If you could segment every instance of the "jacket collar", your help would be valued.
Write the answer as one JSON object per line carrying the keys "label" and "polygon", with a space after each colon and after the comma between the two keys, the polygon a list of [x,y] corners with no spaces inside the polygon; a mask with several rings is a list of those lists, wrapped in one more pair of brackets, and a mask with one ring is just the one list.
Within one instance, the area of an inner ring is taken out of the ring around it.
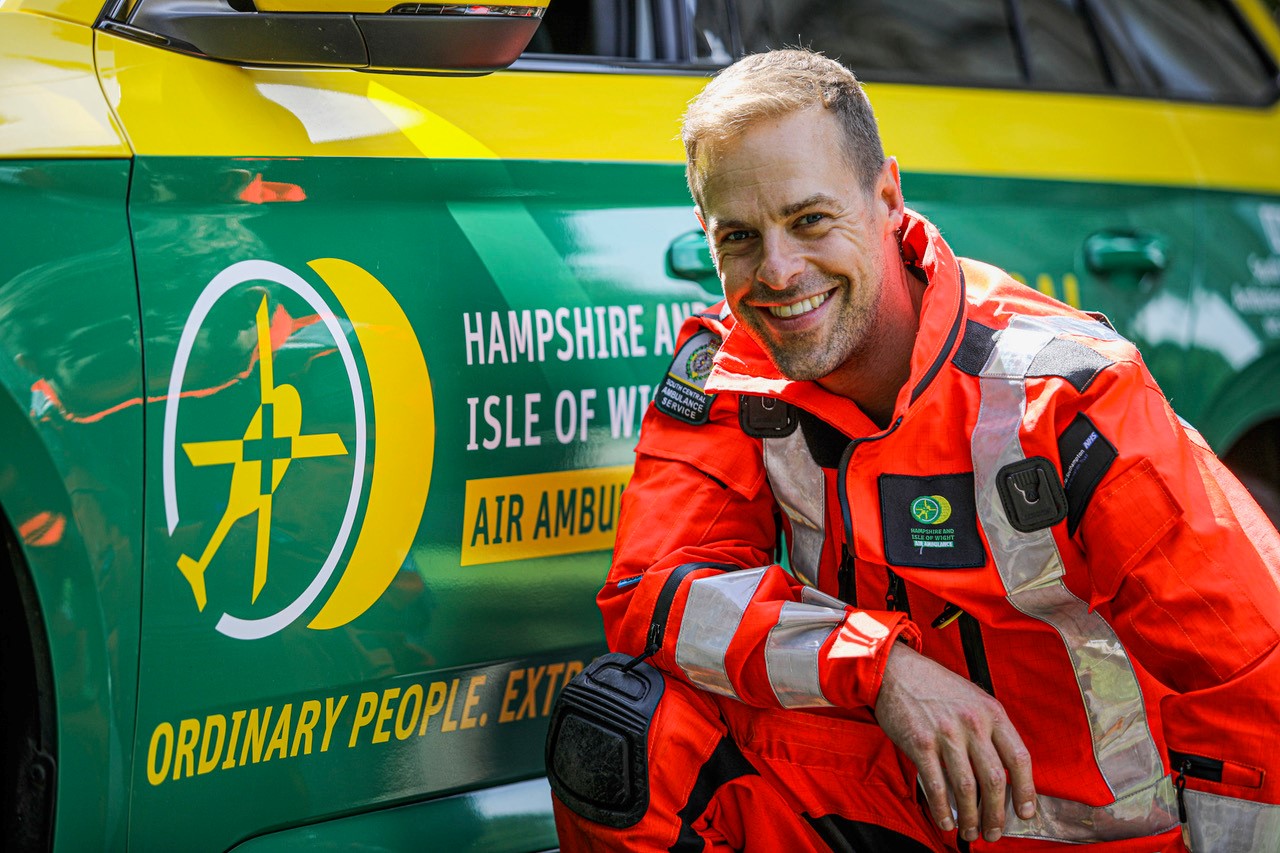
{"label": "jacket collar", "polygon": [[[896,399],[894,421],[906,416],[912,405],[929,389],[958,344],[964,321],[965,285],[960,264],[934,225],[908,208],[900,234],[903,263],[924,275],[928,284],[922,300],[919,328],[911,359],[910,377]],[[722,344],[706,384],[707,392],[725,391],[773,397],[798,405],[856,435],[869,435],[880,431],[850,399],[826,391],[815,382],[793,381],[780,374],[766,353],[745,330],[735,325]]]}

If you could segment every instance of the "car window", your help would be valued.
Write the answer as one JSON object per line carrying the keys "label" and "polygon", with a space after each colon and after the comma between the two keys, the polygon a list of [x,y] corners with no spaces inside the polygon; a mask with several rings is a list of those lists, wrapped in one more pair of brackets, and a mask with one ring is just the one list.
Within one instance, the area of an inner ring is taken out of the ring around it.
{"label": "car window", "polygon": [[693,23],[692,35],[694,39],[690,54],[695,62],[719,65],[726,65],[733,61],[735,54],[734,46],[731,39],[728,13],[723,0],[682,0]]}
{"label": "car window", "polygon": [[1233,11],[1219,0],[1185,0],[1171,4],[1164,0],[1111,0],[1107,5],[1114,18],[1114,23],[1133,46],[1137,62],[1159,93],[1175,97],[1209,100],[1254,102],[1271,99],[1275,88],[1274,72],[1247,34]]}
{"label": "car window", "polygon": [[525,55],[532,58],[575,58],[624,66],[721,67],[742,54],[795,45],[817,49],[847,64],[865,81],[1113,93],[1235,103],[1266,103],[1276,98],[1276,71],[1227,0],[985,0],[679,0],[555,0]]}
{"label": "car window", "polygon": [[548,8],[539,28],[524,55],[536,57],[554,56],[661,65],[727,65],[735,55],[725,0],[555,0]]}
{"label": "car window", "polygon": [[819,50],[845,63],[864,79],[915,82],[964,83],[982,85],[1019,85],[1024,79],[1005,0],[917,0],[908,4],[893,0],[772,0],[772,20],[767,23],[758,18],[750,28],[744,27],[743,38],[747,52],[798,45]]}
{"label": "car window", "polygon": [[539,29],[525,53],[533,53],[651,60],[657,59],[650,0],[618,0],[614,2],[599,2],[595,0],[562,0],[549,5]]}
{"label": "car window", "polygon": [[1078,90],[1094,90],[1114,87],[1118,74],[1123,74],[1132,83],[1132,74],[1127,67],[1116,69],[1109,67],[1102,41],[1103,36],[1079,0],[1019,0],[1016,6],[1031,80],[1037,86]]}

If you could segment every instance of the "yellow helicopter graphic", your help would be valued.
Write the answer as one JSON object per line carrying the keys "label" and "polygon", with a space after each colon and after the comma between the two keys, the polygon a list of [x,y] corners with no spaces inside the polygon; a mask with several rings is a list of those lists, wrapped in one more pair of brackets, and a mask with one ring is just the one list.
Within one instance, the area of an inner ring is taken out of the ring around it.
{"label": "yellow helicopter graphic", "polygon": [[256,315],[260,381],[260,402],[241,438],[187,443],[182,446],[193,466],[234,465],[226,508],[199,559],[182,554],[176,564],[190,585],[198,607],[202,612],[207,602],[204,574],[234,523],[256,512],[257,524],[253,584],[251,601],[256,601],[267,580],[273,495],[293,460],[347,454],[347,449],[338,433],[301,434],[301,400],[295,386],[275,383],[267,296],[263,296]]}

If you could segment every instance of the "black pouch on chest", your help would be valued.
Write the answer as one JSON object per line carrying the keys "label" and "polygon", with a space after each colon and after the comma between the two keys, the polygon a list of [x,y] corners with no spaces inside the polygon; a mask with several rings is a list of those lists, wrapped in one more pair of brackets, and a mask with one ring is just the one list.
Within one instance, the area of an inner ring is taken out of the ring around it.
{"label": "black pouch on chest", "polygon": [[884,549],[890,565],[943,569],[980,567],[986,563],[986,552],[978,531],[973,473],[924,476],[882,474],[878,480]]}

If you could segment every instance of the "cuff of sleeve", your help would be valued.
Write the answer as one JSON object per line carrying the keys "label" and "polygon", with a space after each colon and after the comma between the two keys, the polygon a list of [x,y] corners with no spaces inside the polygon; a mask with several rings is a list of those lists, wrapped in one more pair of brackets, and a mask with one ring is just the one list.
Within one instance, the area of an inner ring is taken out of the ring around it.
{"label": "cuff of sleeve", "polygon": [[833,632],[822,651],[821,683],[825,696],[837,707],[853,709],[874,707],[890,652],[895,642],[904,642],[918,652],[921,647],[921,631],[903,612],[850,610],[839,628]]}

